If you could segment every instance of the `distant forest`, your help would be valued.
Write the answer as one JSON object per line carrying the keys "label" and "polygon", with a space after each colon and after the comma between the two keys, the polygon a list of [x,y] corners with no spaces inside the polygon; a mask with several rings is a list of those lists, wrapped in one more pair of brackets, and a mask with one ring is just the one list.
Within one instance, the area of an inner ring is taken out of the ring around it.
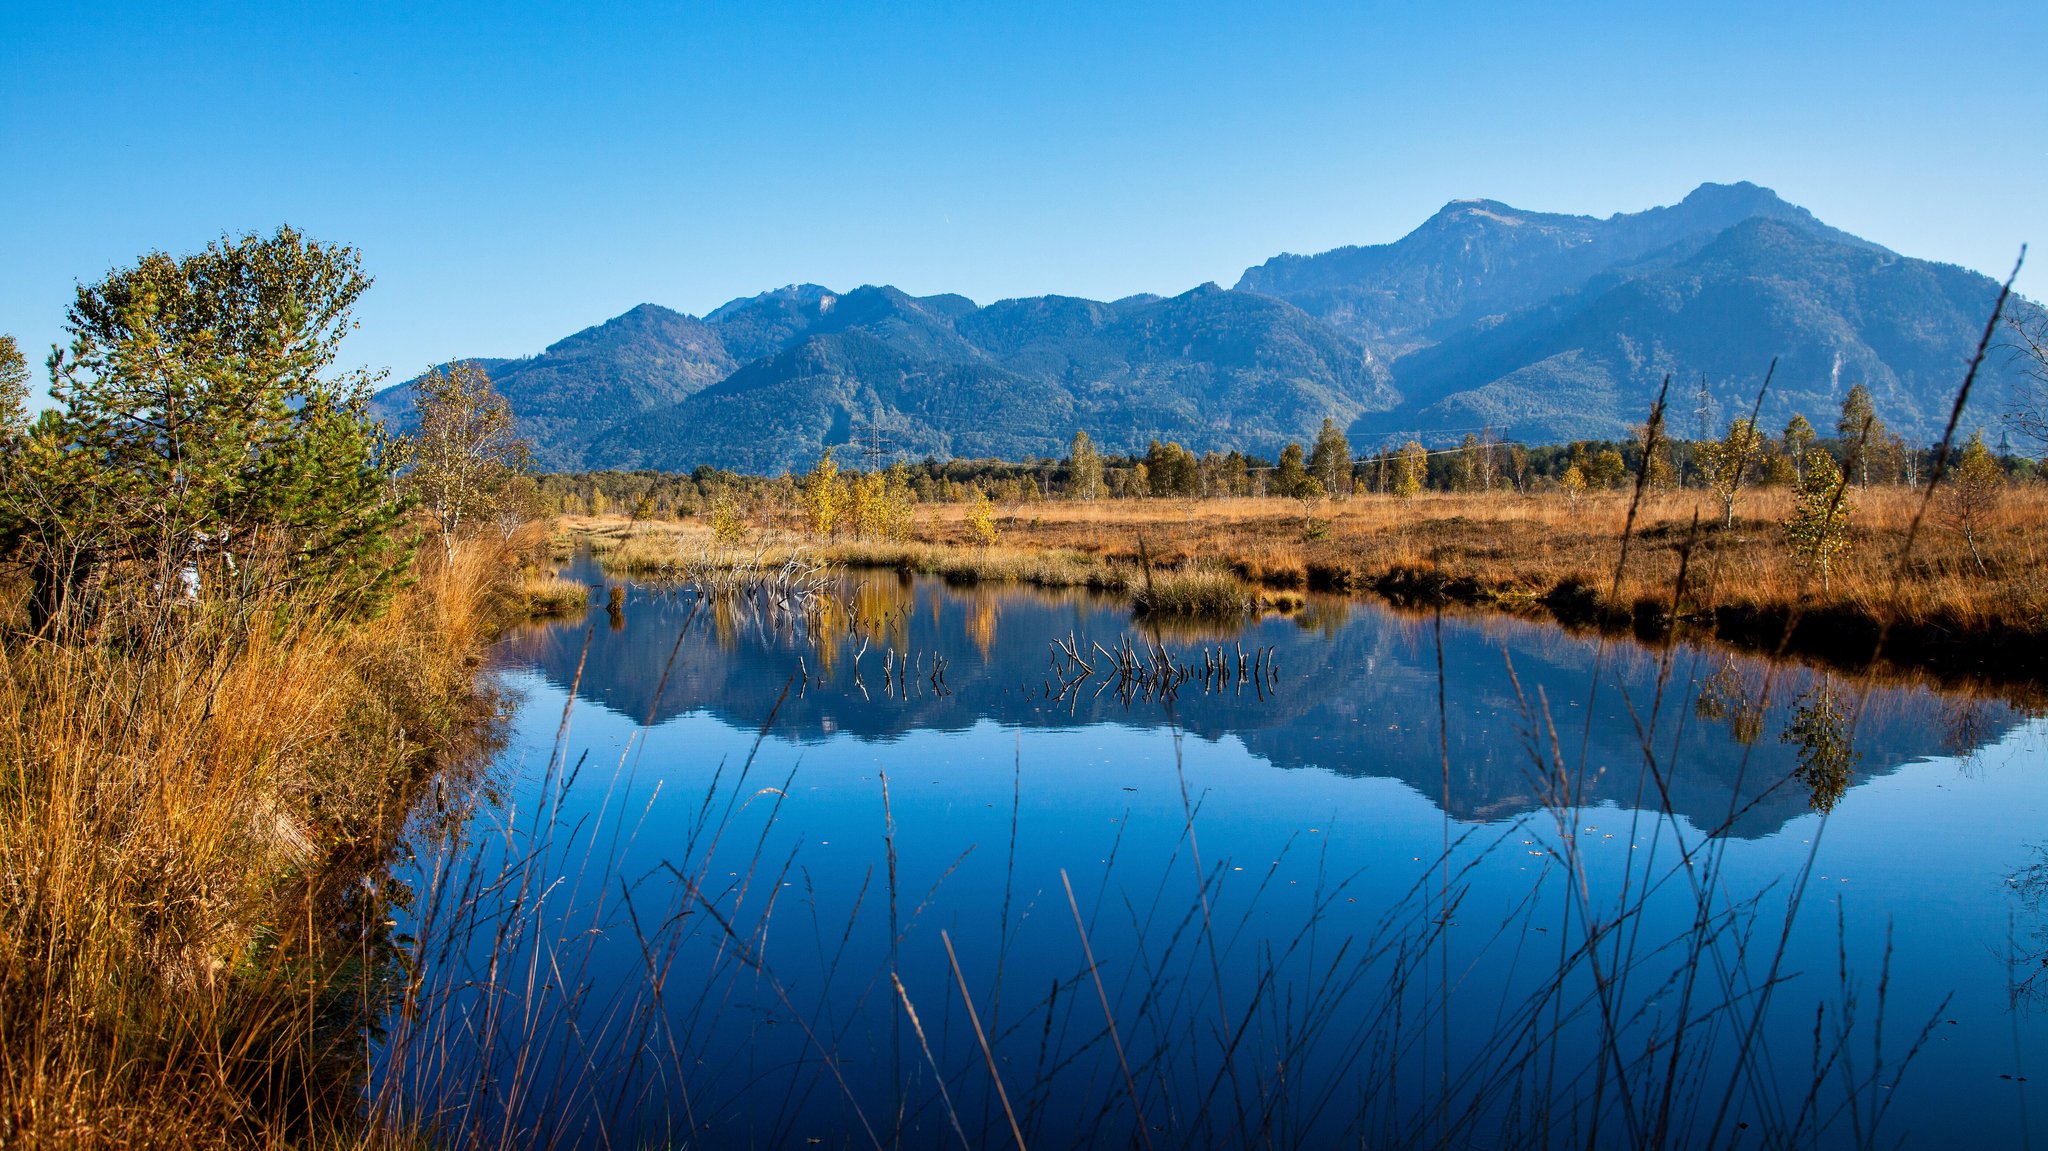
{"label": "distant forest", "polygon": [[[1144,454],[1097,455],[1084,433],[1064,458],[907,460],[855,449],[833,460],[832,467],[849,481],[865,473],[885,472],[920,504],[983,500],[1006,506],[1060,498],[1156,499],[1339,498],[1354,495],[1409,496],[1421,492],[1528,494],[1597,492],[1633,486],[1644,465],[1645,428],[1628,439],[1530,445],[1473,433],[1457,447],[1430,449],[1415,441],[1355,457],[1342,433],[1329,421],[1313,445],[1291,445],[1276,458],[1236,450],[1195,453],[1175,442],[1153,442]],[[1733,420],[1718,440],[1657,436],[1645,481],[1654,489],[1707,489],[1730,482],[1759,488],[1796,486],[1805,452],[1822,451],[1858,485],[1920,484],[1932,473],[1937,448],[1913,446],[1885,429],[1860,390],[1852,394],[1832,435],[1821,436],[1800,416],[1777,434],[1751,430],[1746,419]],[[720,501],[784,506],[793,503],[806,476],[792,472],[766,476],[702,466],[688,472],[604,470],[548,473],[537,477],[537,493],[547,511],[666,519],[703,513]],[[1995,445],[1971,442],[2015,482],[2039,481],[2048,473],[2040,462],[2015,453],[2003,439]]]}

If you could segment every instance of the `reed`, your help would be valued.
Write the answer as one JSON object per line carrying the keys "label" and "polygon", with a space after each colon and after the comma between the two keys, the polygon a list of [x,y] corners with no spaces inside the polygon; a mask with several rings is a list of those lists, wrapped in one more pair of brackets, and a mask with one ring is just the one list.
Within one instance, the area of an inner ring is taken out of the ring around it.
{"label": "reed", "polygon": [[515,543],[474,539],[444,560],[437,550],[380,614],[364,619],[303,595],[271,594],[252,602],[172,599],[149,607],[116,604],[103,620],[23,635],[17,607],[0,653],[0,910],[0,1143],[25,1146],[216,1147],[353,1142],[364,1136],[359,1096],[368,1058],[363,1021],[380,1014],[398,967],[382,892],[389,848],[422,787],[486,742],[493,700],[474,669],[512,600],[501,586]]}

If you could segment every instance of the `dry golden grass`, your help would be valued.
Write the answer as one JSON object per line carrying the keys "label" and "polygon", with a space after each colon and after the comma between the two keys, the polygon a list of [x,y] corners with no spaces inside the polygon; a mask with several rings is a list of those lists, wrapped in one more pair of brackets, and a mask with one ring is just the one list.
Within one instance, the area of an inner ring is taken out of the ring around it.
{"label": "dry golden grass", "polygon": [[187,605],[164,639],[140,645],[75,634],[60,642],[13,633],[0,648],[0,823],[0,1146],[224,1147],[356,1141],[365,1066],[359,1024],[387,976],[375,946],[386,930],[377,902],[364,896],[409,805],[409,792],[480,730],[476,663],[500,620],[507,542],[465,545],[446,563],[434,548],[417,580],[374,620],[344,620],[288,602]]}
{"label": "dry golden grass", "polygon": [[590,600],[590,588],[583,583],[562,578],[559,574],[548,572],[531,572],[519,578],[511,592],[529,615],[538,616],[571,615],[586,609]]}
{"label": "dry golden grass", "polygon": [[1146,615],[1204,617],[1224,619],[1243,616],[1254,604],[1254,598],[1244,583],[1230,571],[1200,564],[1190,564],[1181,569],[1156,573],[1151,579],[1141,579],[1132,588],[1132,600],[1136,610]]}
{"label": "dry golden grass", "polygon": [[[1047,502],[1025,505],[1004,522],[1005,540],[1016,545],[1078,550],[1110,560],[1135,557],[1142,546],[1156,562],[1171,566],[1193,557],[1224,558],[1248,580],[1273,587],[1432,589],[1469,601],[1533,604],[1572,591],[1587,610],[1635,615],[1637,603],[1670,605],[1685,550],[1692,548],[1679,614],[1737,638],[1771,642],[1771,620],[1796,611],[1812,621],[1828,621],[1849,648],[1889,625],[1891,651],[1910,662],[1943,634],[2029,646],[2048,630],[2048,487],[2012,487],[1981,532],[1987,572],[1982,575],[1936,501],[1921,527],[1902,578],[1898,560],[1923,493],[1903,487],[1853,490],[1852,543],[1824,588],[1787,544],[1781,525],[1792,510],[1792,492],[1770,488],[1741,494],[1733,528],[1721,529],[1717,505],[1703,492],[1652,493],[1640,506],[1619,595],[1610,595],[1629,505],[1627,493],[1590,494],[1575,504],[1562,495],[1463,495],[1428,493],[1409,500],[1365,496],[1323,506],[1313,527],[1304,524],[1299,504],[1280,500]],[[958,545],[968,539],[963,508],[924,508],[918,535],[929,542]],[[1829,638],[1812,625],[1802,646],[1825,651]]]}
{"label": "dry golden grass", "polygon": [[[1132,586],[1142,556],[1158,569],[1175,570],[1197,559],[1226,562],[1245,582],[1268,589],[1379,590],[1398,600],[1434,598],[1549,610],[1571,621],[1628,620],[1660,631],[1675,621],[1749,646],[1779,646],[1851,662],[1866,660],[1881,628],[1894,660],[1969,674],[2034,675],[2048,631],[2048,487],[2012,486],[1979,532],[1986,571],[1981,574],[1936,498],[1901,575],[1899,558],[1923,493],[1903,486],[1853,490],[1852,542],[1824,587],[1787,543],[1782,524],[1792,511],[1793,493],[1783,488],[1742,492],[1732,528],[1722,528],[1718,505],[1706,492],[1652,492],[1639,508],[1623,579],[1614,581],[1630,499],[1628,492],[1591,493],[1574,502],[1561,494],[1423,494],[1408,500],[1367,495],[1321,505],[1312,524],[1295,501],[1273,499],[1044,501],[1008,509],[997,547],[975,546],[965,504],[919,507],[911,541],[809,544],[827,561],[863,566],[891,566],[952,577],[1113,588]],[[583,518],[575,526],[603,546],[669,554],[709,530],[695,523],[649,525]],[[773,550],[808,546],[797,534],[766,531],[760,545]],[[1671,613],[1682,563],[1686,584]]]}

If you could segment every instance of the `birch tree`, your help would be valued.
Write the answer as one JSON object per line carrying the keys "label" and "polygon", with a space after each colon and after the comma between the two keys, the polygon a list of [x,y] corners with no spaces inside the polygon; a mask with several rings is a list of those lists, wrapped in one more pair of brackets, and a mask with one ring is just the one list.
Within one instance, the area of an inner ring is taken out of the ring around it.
{"label": "birch tree", "polygon": [[443,541],[444,558],[452,558],[458,539],[507,508],[516,482],[528,469],[529,448],[518,436],[509,403],[496,390],[486,371],[475,363],[461,362],[430,370],[417,384],[414,399],[419,428],[396,445],[402,488],[415,498]]}

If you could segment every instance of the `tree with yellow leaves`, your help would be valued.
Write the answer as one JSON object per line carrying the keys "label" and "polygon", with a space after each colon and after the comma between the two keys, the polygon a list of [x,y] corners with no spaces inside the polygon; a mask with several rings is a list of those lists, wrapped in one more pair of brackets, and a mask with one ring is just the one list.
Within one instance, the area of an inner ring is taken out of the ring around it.
{"label": "tree with yellow leaves", "polygon": [[1721,440],[1703,442],[1697,448],[1696,459],[1711,491],[1722,503],[1724,529],[1732,527],[1735,502],[1744,480],[1763,454],[1764,441],[1753,420],[1742,418],[1731,421]]}
{"label": "tree with yellow leaves", "polygon": [[986,493],[976,486],[968,511],[967,526],[972,541],[982,547],[992,546],[999,538],[995,509]]}
{"label": "tree with yellow leaves", "polygon": [[1848,541],[1847,531],[1852,510],[1846,491],[1847,483],[1831,455],[1823,450],[1814,447],[1808,453],[1793,514],[1786,524],[1787,535],[1795,551],[1811,570],[1820,575],[1824,592],[1829,590],[1832,565],[1837,555],[1846,549]]}
{"label": "tree with yellow leaves", "polygon": [[799,501],[812,534],[822,537],[831,535],[840,518],[842,506],[842,495],[839,482],[839,468],[828,446],[811,472],[806,474],[799,487]]}
{"label": "tree with yellow leaves", "polygon": [[1995,510],[2002,496],[2005,477],[2003,469],[1978,432],[1973,434],[1962,450],[1943,490],[1941,512],[1944,522],[1964,538],[1980,575],[1988,574],[1978,543],[1985,521]]}

